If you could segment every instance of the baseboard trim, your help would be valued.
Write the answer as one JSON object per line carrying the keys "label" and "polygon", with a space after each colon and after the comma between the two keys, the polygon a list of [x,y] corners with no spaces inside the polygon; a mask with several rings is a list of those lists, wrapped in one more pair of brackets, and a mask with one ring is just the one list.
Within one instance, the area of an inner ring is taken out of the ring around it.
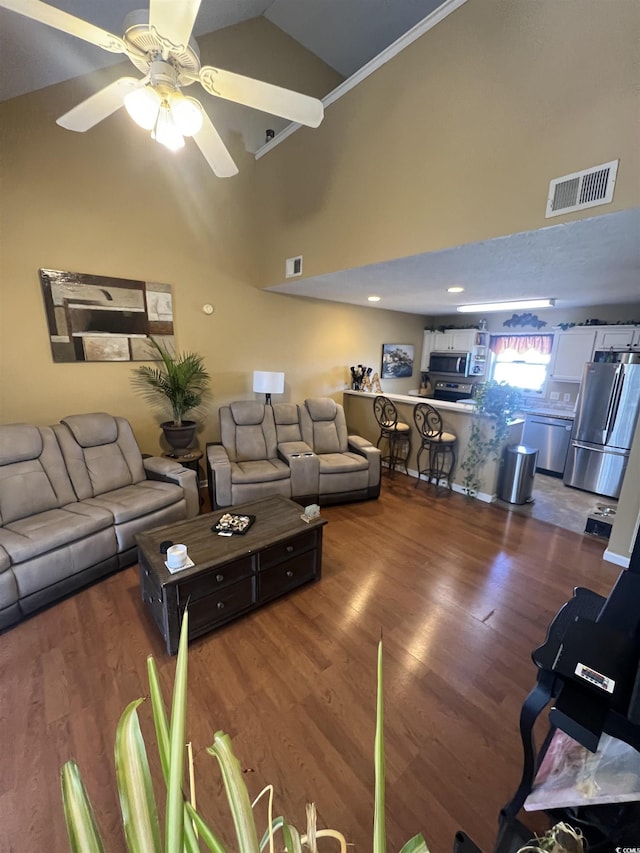
{"label": "baseboard trim", "polygon": [[624,568],[628,568],[630,564],[630,557],[626,557],[622,555],[616,553],[607,548],[604,552],[603,559],[614,564]]}

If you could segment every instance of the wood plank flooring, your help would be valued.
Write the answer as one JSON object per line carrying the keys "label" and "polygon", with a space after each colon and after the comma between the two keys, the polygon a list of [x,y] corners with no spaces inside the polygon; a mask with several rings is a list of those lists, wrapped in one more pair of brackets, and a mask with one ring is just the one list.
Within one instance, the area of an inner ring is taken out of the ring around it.
{"label": "wood plank flooring", "polygon": [[[381,500],[325,508],[323,578],[190,645],[188,735],[193,742],[199,807],[234,850],[231,820],[223,807],[216,761],[205,752],[218,728],[231,734],[252,795],[269,782],[275,784],[275,810],[303,828],[305,802],[316,801],[320,824],[340,829],[359,852],[371,849],[376,646],[381,630],[384,635],[388,839],[390,852],[422,830],[433,853],[451,851],[455,831],[464,829],[486,852],[492,850],[499,810],[516,789],[521,769],[518,717],[521,704],[536,677],[529,653],[543,642],[549,621],[578,584],[607,595],[620,570],[601,559],[604,547],[599,541],[453,494],[441,493],[401,475],[384,476]],[[59,768],[71,756],[79,762],[109,851],[124,851],[113,767],[113,741],[118,718],[128,701],[146,694],[146,655],[156,656],[167,697],[175,666],[140,599],[136,566],[111,577],[33,617],[0,636],[0,851],[14,853],[68,850],[59,790]],[[141,721],[149,743],[154,744],[149,703],[142,705]],[[154,747],[149,758],[157,779],[161,777]]]}

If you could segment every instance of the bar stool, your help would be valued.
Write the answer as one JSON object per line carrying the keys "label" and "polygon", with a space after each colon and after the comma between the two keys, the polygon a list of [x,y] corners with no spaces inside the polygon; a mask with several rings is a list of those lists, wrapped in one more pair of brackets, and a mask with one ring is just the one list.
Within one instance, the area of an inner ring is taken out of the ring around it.
{"label": "bar stool", "polygon": [[374,400],[374,414],[380,429],[380,434],[376,446],[377,448],[384,439],[387,443],[387,453],[381,456],[382,463],[386,463],[392,475],[395,471],[397,465],[403,465],[406,473],[408,474],[407,463],[411,448],[411,430],[410,425],[398,420],[398,412],[396,406],[388,397],[378,395]]}
{"label": "bar stool", "polygon": [[[441,479],[446,476],[448,486],[451,490],[451,478],[456,459],[455,446],[457,439],[457,435],[443,431],[443,424],[441,415],[434,407],[426,403],[417,403],[414,409],[414,421],[421,440],[421,445],[417,453],[417,459],[418,479],[416,483],[416,488],[420,481],[421,476],[425,476],[428,482],[435,478],[436,488],[440,483]],[[428,462],[427,467],[421,467],[421,456],[426,451],[428,455]]]}

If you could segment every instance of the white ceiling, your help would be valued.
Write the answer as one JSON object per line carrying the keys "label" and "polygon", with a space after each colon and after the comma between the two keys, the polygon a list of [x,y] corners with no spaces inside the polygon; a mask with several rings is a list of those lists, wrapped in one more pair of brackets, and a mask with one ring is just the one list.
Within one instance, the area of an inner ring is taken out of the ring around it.
{"label": "white ceiling", "polygon": [[[431,316],[454,314],[458,305],[529,298],[555,298],[557,308],[612,304],[640,303],[640,207],[629,210],[448,249],[305,279],[293,279],[269,289],[276,292],[303,296]],[[449,294],[446,289],[452,286],[463,286],[465,293]],[[368,295],[379,295],[382,301],[373,304],[367,301]]]}
{"label": "white ceiling", "polygon": [[[312,278],[290,280],[270,289],[278,292],[426,315],[452,314],[457,304],[502,299],[555,297],[558,308],[640,302],[640,208],[631,210],[588,219],[469,245]],[[202,0],[194,32],[200,35],[263,15],[347,78],[441,4],[444,0]],[[121,55],[114,55],[0,7],[0,101],[122,61]],[[140,0],[54,0],[51,4],[119,35],[122,31],[122,23],[127,14],[141,5]],[[464,299],[445,292],[452,285],[465,286]],[[374,306],[366,300],[371,293],[383,298]]]}
{"label": "white ceiling", "polygon": [[[345,77],[349,76],[439,6],[444,0],[202,0],[194,31],[198,36],[262,15],[319,57]],[[0,101],[60,82],[121,61],[124,57],[113,54],[10,11],[0,8]],[[54,0],[49,4],[90,22],[120,36],[123,22],[128,12],[148,6],[143,0]]]}

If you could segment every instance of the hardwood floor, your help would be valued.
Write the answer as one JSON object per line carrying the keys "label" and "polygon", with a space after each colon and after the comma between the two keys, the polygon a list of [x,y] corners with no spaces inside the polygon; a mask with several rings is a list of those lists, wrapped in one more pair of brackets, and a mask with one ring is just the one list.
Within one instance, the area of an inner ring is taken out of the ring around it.
{"label": "hardwood floor", "polygon": [[[234,850],[230,818],[223,809],[217,763],[204,751],[218,728],[231,734],[252,795],[269,782],[275,784],[275,810],[302,828],[306,801],[316,801],[320,824],[340,829],[358,852],[371,849],[376,646],[381,630],[384,635],[388,843],[390,852],[422,830],[433,853],[451,851],[455,831],[463,828],[486,852],[492,849],[499,810],[515,791],[521,769],[518,717],[521,703],[536,677],[529,653],[543,642],[549,621],[578,584],[607,595],[620,570],[602,559],[601,542],[452,493],[434,497],[431,489],[397,473],[392,480],[385,473],[381,500],[325,508],[323,578],[194,643],[190,646],[188,733],[194,748],[199,807]],[[124,851],[113,767],[113,743],[117,719],[128,702],[146,693],[146,655],[156,656],[167,697],[175,665],[140,599],[136,567],[129,568],[25,621],[0,637],[0,720],[2,743],[0,782],[0,850],[15,852],[68,850],[59,790],[59,768],[71,756],[79,762],[109,851]],[[154,744],[149,703],[143,703],[140,719],[149,744]],[[154,746],[148,748],[155,777],[161,778]]]}

